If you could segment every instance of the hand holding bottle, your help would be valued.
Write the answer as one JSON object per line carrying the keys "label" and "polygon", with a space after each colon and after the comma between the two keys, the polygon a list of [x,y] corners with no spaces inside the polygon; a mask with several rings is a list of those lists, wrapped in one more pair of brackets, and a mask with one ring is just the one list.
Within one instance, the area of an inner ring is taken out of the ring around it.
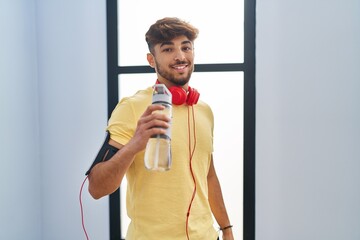
{"label": "hand holding bottle", "polygon": [[131,145],[131,149],[136,153],[145,149],[147,143],[150,137],[154,135],[162,134],[166,134],[166,130],[170,125],[171,119],[166,115],[160,112],[166,108],[161,105],[149,105],[138,121],[134,136],[127,145]]}

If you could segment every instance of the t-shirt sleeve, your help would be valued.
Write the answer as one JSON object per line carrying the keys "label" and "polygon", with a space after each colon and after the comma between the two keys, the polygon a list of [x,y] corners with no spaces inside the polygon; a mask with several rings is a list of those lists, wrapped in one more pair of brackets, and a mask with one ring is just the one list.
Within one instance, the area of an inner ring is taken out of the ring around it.
{"label": "t-shirt sleeve", "polygon": [[123,98],[117,105],[113,111],[109,120],[107,129],[110,133],[110,138],[118,143],[123,145],[127,144],[134,134],[136,127],[137,120],[135,120],[135,116],[133,108],[131,104],[127,100],[127,98]]}

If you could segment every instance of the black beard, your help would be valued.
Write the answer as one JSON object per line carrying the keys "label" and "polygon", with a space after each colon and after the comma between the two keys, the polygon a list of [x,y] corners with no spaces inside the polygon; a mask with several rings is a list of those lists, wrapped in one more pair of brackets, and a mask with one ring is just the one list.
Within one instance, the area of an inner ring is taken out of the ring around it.
{"label": "black beard", "polygon": [[175,64],[189,64],[189,66],[191,66],[191,70],[188,74],[181,77],[175,77],[174,74],[168,72],[162,69],[160,65],[156,61],[156,70],[159,75],[175,85],[179,86],[183,86],[189,82],[192,73],[193,67],[189,63],[183,61],[179,61]]}

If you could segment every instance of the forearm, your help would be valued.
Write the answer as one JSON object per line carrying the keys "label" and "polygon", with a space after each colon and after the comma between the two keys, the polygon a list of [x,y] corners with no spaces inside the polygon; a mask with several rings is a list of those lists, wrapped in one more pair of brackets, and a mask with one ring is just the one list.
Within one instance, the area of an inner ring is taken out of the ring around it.
{"label": "forearm", "polygon": [[211,163],[211,165],[208,176],[208,197],[210,206],[213,214],[223,234],[223,240],[233,240],[232,228],[231,223],[228,216],[222,194],[221,187],[214,168],[213,163]]}
{"label": "forearm", "polygon": [[230,225],[230,221],[227,213],[223,198],[221,189],[220,184],[216,175],[208,178],[209,192],[209,203],[214,216],[220,228],[226,227],[226,226]]}
{"label": "forearm", "polygon": [[126,144],[110,159],[108,161],[102,162],[94,166],[89,175],[89,192],[93,198],[98,199],[102,197],[110,194],[114,192],[119,187],[126,172],[130,166],[133,161],[135,154]]}

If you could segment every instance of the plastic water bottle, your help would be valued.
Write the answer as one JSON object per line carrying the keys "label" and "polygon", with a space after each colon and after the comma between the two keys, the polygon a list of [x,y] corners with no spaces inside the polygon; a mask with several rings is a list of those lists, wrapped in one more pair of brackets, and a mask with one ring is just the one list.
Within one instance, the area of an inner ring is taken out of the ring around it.
{"label": "plastic water bottle", "polygon": [[[168,127],[165,134],[159,134],[151,136],[146,146],[144,160],[145,166],[148,170],[159,171],[166,171],[170,169],[172,161],[171,148],[171,127]],[[153,89],[152,104],[161,104],[166,108],[160,112],[167,115],[170,119],[172,116],[172,96],[170,92],[164,84],[156,84]]]}

